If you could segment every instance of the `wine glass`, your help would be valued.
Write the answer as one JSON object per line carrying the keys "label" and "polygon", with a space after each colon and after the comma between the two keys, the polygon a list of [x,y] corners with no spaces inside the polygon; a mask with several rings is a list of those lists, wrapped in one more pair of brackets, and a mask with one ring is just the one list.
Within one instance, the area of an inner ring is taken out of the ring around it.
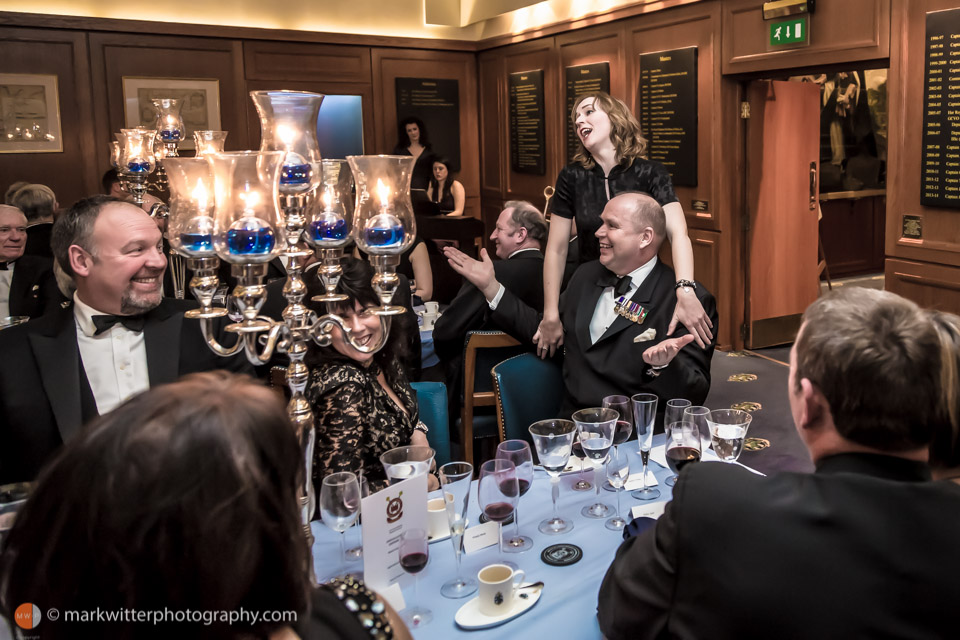
{"label": "wine glass", "polygon": [[[629,439],[633,431],[633,413],[631,400],[627,396],[617,395],[612,395],[603,398],[602,405],[603,407],[612,409],[618,412],[620,417],[617,422],[613,443],[614,449]],[[610,491],[616,491],[615,487],[608,481],[603,484],[604,489]]]}
{"label": "wine glass", "polygon": [[641,393],[631,397],[634,411],[634,419],[637,432],[639,448],[642,461],[642,488],[631,492],[631,497],[640,500],[653,500],[660,497],[660,491],[655,488],[647,487],[646,482],[648,464],[650,451],[652,447],[652,441],[656,416],[658,398],[655,394]]}
{"label": "wine glass", "polygon": [[[532,456],[529,444],[523,440],[516,439],[503,441],[497,447],[496,458],[509,460],[514,463],[517,471],[517,478],[519,490],[519,497],[521,497],[528,491],[532,484],[534,474]],[[506,542],[505,551],[509,553],[518,553],[526,551],[532,548],[534,542],[529,537],[523,536],[519,532],[518,513],[519,499],[514,514],[514,536]]]}
{"label": "wine glass", "polygon": [[752,415],[746,411],[735,409],[723,409],[721,410],[712,410],[707,418],[714,451],[720,459],[726,462],[736,462],[742,450],[743,444],[747,431],[752,420]]}
{"label": "wine glass", "polygon": [[696,425],[700,434],[701,446],[701,451],[708,449],[711,445],[711,439],[709,426],[707,418],[708,418],[710,411],[707,407],[701,406],[690,406],[685,409],[683,413],[682,421],[692,423]]}
{"label": "wine glass", "polygon": [[574,524],[560,518],[557,504],[559,495],[559,477],[568,462],[572,447],[572,442],[576,427],[573,422],[566,420],[544,420],[533,423],[528,429],[533,440],[541,466],[546,470],[551,479],[551,484],[553,508],[553,517],[542,521],[537,528],[544,534],[561,534],[572,530]]}
{"label": "wine glass", "polygon": [[606,408],[588,408],[574,413],[572,417],[580,436],[580,442],[586,456],[592,460],[597,466],[595,470],[595,479],[597,502],[582,509],[581,514],[590,518],[602,519],[610,515],[611,511],[610,507],[600,501],[600,492],[602,465],[612,445],[617,421],[619,416],[616,411]]}
{"label": "wine glass", "polygon": [[340,533],[340,555],[342,564],[346,563],[345,532],[356,520],[359,513],[360,503],[360,489],[357,477],[353,472],[334,472],[323,478],[321,486],[320,501],[321,519],[324,524],[331,529]]}
{"label": "wine glass", "polygon": [[466,527],[466,518],[473,472],[473,466],[465,462],[451,462],[440,466],[438,473],[442,489],[446,502],[446,511],[451,533],[450,538],[454,546],[456,561],[456,577],[441,586],[441,596],[454,599],[466,597],[476,592],[479,587],[475,579],[462,577],[461,561],[463,546],[463,533]]}
{"label": "wine glass", "polygon": [[500,551],[500,563],[516,568],[514,564],[506,561],[503,556],[503,544],[502,523],[510,517],[514,512],[519,495],[519,488],[516,467],[512,461],[501,459],[492,459],[481,464],[478,485],[478,496],[479,504],[484,514],[488,519],[499,523]]}
{"label": "wine glass", "polygon": [[[360,489],[361,507],[360,515],[355,523],[354,528],[358,529],[362,522],[362,499],[368,497],[370,493],[369,484],[361,469],[358,479]],[[346,556],[348,561],[358,561],[362,556],[362,534],[361,541],[359,545],[346,550]]]}
{"label": "wine glass", "polygon": [[577,481],[570,486],[575,491],[589,491],[593,486],[590,482],[584,479],[583,475],[585,470],[584,465],[586,456],[579,441],[579,434],[575,432],[574,435],[571,450],[572,454],[580,461],[580,470],[577,476]]}
{"label": "wine glass", "polygon": [[[406,529],[402,534],[398,551],[400,564],[404,571],[414,575],[414,596],[413,603],[419,603],[419,573],[426,567],[429,557],[429,548],[427,533],[424,529]],[[400,615],[410,628],[419,628],[429,623],[434,618],[431,611],[416,604],[411,604]]]}
{"label": "wine glass", "polygon": [[687,422],[675,422],[668,425],[666,431],[667,441],[665,454],[668,465],[675,474],[679,474],[680,470],[689,463],[701,461],[701,444],[699,431],[695,423]]}
{"label": "wine glass", "polygon": [[392,485],[415,476],[427,474],[432,464],[436,451],[428,446],[420,445],[413,445],[394,448],[382,454],[380,460],[390,484]]}
{"label": "wine glass", "polygon": [[617,499],[617,506],[616,515],[605,523],[606,528],[617,531],[622,530],[626,525],[626,521],[620,516],[620,491],[626,482],[629,475],[629,456],[627,452],[619,452],[618,448],[614,447],[611,451],[606,466],[606,475],[608,482],[615,488]]}
{"label": "wine glass", "polygon": [[[693,405],[689,400],[677,398],[669,400],[666,404],[664,419],[664,428],[666,433],[666,427],[676,422],[681,422],[685,409]],[[675,485],[677,478],[676,473],[666,479],[665,484],[671,487]]]}

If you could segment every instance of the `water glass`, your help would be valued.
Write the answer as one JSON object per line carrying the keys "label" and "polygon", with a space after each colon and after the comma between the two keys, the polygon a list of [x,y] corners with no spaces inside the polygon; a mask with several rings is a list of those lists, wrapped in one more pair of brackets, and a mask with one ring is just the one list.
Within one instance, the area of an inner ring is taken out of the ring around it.
{"label": "water glass", "polygon": [[542,521],[537,528],[543,533],[553,535],[569,532],[573,529],[573,523],[562,518],[558,512],[559,475],[566,466],[571,454],[572,443],[576,428],[574,423],[568,420],[543,420],[534,423],[528,428],[533,440],[541,466],[546,470],[551,479],[551,488],[553,507],[553,516]]}
{"label": "water glass", "polygon": [[739,458],[748,429],[752,420],[752,415],[745,411],[737,409],[723,409],[719,410],[712,410],[707,418],[714,452],[723,461],[733,463]]}
{"label": "water glass", "polygon": [[602,519],[608,517],[611,513],[610,507],[600,501],[600,487],[602,483],[603,463],[612,445],[619,415],[616,411],[608,408],[588,408],[574,413],[572,417],[580,435],[580,443],[586,456],[592,460],[595,465],[595,481],[597,502],[582,509],[581,514],[589,518]]}
{"label": "water glass", "polygon": [[345,532],[356,521],[360,507],[360,486],[356,475],[351,472],[335,472],[324,477],[321,484],[320,503],[321,519],[326,526],[340,534],[340,555],[341,563],[346,563]]}

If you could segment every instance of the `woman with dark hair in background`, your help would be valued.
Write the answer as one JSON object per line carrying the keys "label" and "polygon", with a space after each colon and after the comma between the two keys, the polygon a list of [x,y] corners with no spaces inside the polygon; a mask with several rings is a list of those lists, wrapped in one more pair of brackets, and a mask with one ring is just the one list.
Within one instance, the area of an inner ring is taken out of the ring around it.
{"label": "woman with dark hair in background", "polygon": [[[312,349],[308,356],[312,371],[306,394],[316,417],[317,435],[314,453],[313,481],[318,495],[322,478],[332,472],[351,471],[366,478],[372,492],[385,488],[389,483],[378,456],[389,450],[404,445],[428,445],[425,426],[420,422],[416,394],[401,363],[407,343],[405,333],[411,329],[407,315],[393,316],[385,346],[374,354],[354,349],[340,329],[334,329],[332,346]],[[369,283],[374,271],[367,262],[352,258],[342,260],[342,274],[335,292],[348,296],[347,301],[327,305],[326,310],[343,318],[356,343],[364,347],[373,346],[379,341],[384,329],[380,318],[370,310],[381,302]],[[437,478],[429,476],[430,489],[438,488]]]}
{"label": "woman with dark hair in background", "polygon": [[455,175],[450,162],[447,158],[439,157],[434,159],[432,167],[432,174],[427,192],[429,199],[437,204],[441,213],[452,216],[463,216],[465,201],[465,191],[462,183],[455,179]]}
{"label": "woman with dark hair in background", "polygon": [[427,131],[423,121],[416,117],[411,116],[401,120],[398,125],[398,142],[392,153],[396,155],[412,155],[415,160],[411,183],[411,189],[427,190],[430,181],[433,155]]}
{"label": "woman with dark hair in background", "polygon": [[[44,619],[42,638],[187,639],[371,638],[410,637],[391,609],[359,583],[346,579],[312,588],[309,581],[310,557],[299,514],[297,490],[303,471],[300,446],[278,395],[247,377],[220,371],[193,375],[142,393],[82,429],[41,474],[34,492],[22,508],[0,557],[0,609],[10,621],[21,603],[40,603],[46,609],[117,612],[127,610],[200,616],[183,623],[165,619],[74,622]],[[342,602],[346,593],[361,592],[384,613],[373,617],[382,634],[374,636]],[[287,619],[230,622],[220,615],[286,611]]]}

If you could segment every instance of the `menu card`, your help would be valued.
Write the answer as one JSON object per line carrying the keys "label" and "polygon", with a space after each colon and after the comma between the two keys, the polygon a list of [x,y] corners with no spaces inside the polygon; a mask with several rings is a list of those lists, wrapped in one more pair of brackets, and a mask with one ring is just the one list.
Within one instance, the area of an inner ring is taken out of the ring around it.
{"label": "menu card", "polygon": [[363,520],[362,541],[364,564],[364,582],[372,589],[378,592],[385,591],[406,573],[400,565],[398,551],[402,534],[405,530],[419,528],[427,531],[427,474],[422,474],[392,485],[361,500],[361,511]]}

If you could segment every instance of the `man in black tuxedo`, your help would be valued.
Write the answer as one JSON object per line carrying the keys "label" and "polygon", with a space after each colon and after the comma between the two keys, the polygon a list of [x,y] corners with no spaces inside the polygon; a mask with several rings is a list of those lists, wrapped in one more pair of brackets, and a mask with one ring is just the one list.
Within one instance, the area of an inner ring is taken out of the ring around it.
{"label": "man in black tuxedo", "polygon": [[605,637],[610,639],[676,637],[705,638],[955,638],[960,618],[956,605],[960,600],[960,517],[960,485],[930,482],[927,450],[937,430],[948,428],[940,407],[940,346],[928,313],[892,293],[847,287],[819,299],[806,310],[798,338],[791,351],[787,393],[795,425],[816,466],[815,474],[783,473],[764,478],[736,465],[706,463],[684,466],[667,509],[654,526],[621,545],[599,591],[598,622]]}
{"label": "man in black tuxedo", "polygon": [[63,298],[58,291],[52,269],[52,261],[48,258],[32,255],[24,255],[27,236],[27,221],[25,215],[15,207],[7,205],[0,205],[0,318],[11,316],[27,316],[33,319],[58,308]]}
{"label": "man in black tuxedo", "polygon": [[[505,204],[490,238],[495,243],[498,260],[493,262],[496,280],[532,309],[543,310],[543,261],[542,246],[546,239],[547,225],[543,215],[528,201],[510,201]],[[492,312],[480,290],[466,279],[458,293],[434,325],[433,336],[438,356],[445,362],[459,361],[464,347],[464,339],[468,331],[476,330],[499,329],[509,332],[509,327],[502,327],[491,318]],[[444,251],[448,258],[461,252],[448,246]]]}
{"label": "man in black tuxedo", "polygon": [[[163,298],[161,281],[166,261],[160,249],[162,236],[153,220],[137,207],[105,195],[79,201],[55,223],[52,242],[54,253],[61,267],[73,278],[76,288],[72,305],[28,323],[0,333],[0,437],[0,484],[32,480],[45,462],[89,419],[111,410],[126,399],[154,385],[172,381],[187,373],[220,368],[238,371],[252,371],[241,355],[223,359],[213,354],[205,344],[197,321],[187,320],[182,313],[193,303]],[[227,347],[233,344],[230,338],[220,336]]]}
{"label": "man in black tuxedo", "polygon": [[[561,296],[560,311],[564,332],[563,376],[566,391],[561,413],[567,415],[580,408],[600,406],[605,395],[632,395],[639,392],[654,393],[665,400],[680,397],[701,405],[709,390],[713,343],[704,349],[689,344],[694,340],[681,326],[678,337],[666,336],[676,303],[676,288],[683,286],[690,295],[697,295],[715,326],[718,321],[714,297],[697,283],[676,283],[674,271],[656,258],[666,233],[664,212],[654,199],[644,194],[626,193],[609,200],[601,215],[602,225],[596,233],[600,241],[600,259],[580,265]],[[540,312],[527,305],[498,283],[487,263],[461,260],[451,265],[477,285],[493,310],[492,320],[523,341],[531,344],[540,320]],[[618,307],[633,313],[631,319],[617,313]]]}

